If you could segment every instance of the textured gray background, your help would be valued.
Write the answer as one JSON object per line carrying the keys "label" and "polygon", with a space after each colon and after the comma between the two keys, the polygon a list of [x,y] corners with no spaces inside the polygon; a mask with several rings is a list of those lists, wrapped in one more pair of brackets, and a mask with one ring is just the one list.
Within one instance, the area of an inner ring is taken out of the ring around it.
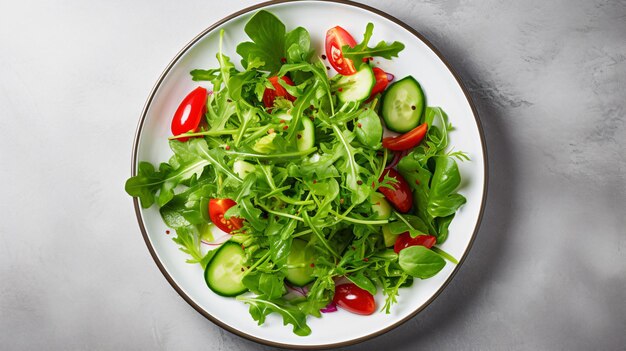
{"label": "textured gray background", "polygon": [[[410,24],[433,42],[451,62],[469,88],[484,124],[490,159],[490,190],[485,219],[468,260],[443,294],[423,312],[397,330],[348,350],[478,349],[483,350],[626,350],[626,337],[626,1],[412,1],[385,1],[376,6]],[[222,17],[255,2],[251,1],[97,1],[0,1],[0,184],[0,349],[85,349],[270,350],[219,329],[187,305],[167,283],[149,256],[138,229],[130,201],[121,188],[130,171],[130,150],[137,120],[148,93],[165,65],[189,39]]]}

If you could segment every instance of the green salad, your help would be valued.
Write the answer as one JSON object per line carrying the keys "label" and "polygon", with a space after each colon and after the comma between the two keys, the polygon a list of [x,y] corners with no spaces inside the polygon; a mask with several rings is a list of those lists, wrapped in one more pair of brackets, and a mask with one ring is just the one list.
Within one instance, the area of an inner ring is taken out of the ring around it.
{"label": "green salad", "polygon": [[[158,166],[140,161],[135,175],[126,181],[126,193],[139,198],[142,208],[157,206],[165,224],[177,233],[173,240],[189,258],[187,262],[203,266],[208,295],[215,293],[248,304],[251,317],[261,325],[268,314],[278,313],[298,336],[311,334],[306,318],[341,309],[363,315],[389,311],[403,288],[411,285],[414,279],[427,279],[437,274],[447,264],[457,264],[456,259],[439,248],[449,235],[449,225],[466,199],[456,191],[461,179],[456,160],[468,160],[466,153],[449,151],[448,133],[452,128],[442,108],[429,106],[417,76],[396,77],[376,66],[381,59],[392,60],[405,48],[401,42],[370,43],[374,25],[367,23],[361,43],[338,25],[326,32],[325,53],[314,53],[308,31],[300,26],[287,32],[285,25],[272,13],[259,10],[244,26],[250,41],[237,44],[240,66],[222,52],[223,31],[216,56],[220,67],[192,70],[190,78],[211,90],[199,86],[183,99],[172,119],[170,143],[173,157]],[[378,307],[374,296],[381,291],[384,303]],[[225,234],[212,235],[213,225]]]}

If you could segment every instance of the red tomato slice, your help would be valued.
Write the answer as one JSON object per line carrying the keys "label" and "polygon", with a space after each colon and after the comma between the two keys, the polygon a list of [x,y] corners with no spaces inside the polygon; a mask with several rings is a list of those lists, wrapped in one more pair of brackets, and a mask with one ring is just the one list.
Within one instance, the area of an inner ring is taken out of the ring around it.
{"label": "red tomato slice", "polygon": [[394,188],[393,190],[386,187],[379,187],[378,191],[382,193],[392,205],[397,210],[402,213],[407,213],[411,208],[413,204],[413,194],[406,180],[394,169],[386,169],[382,174],[379,181],[383,181],[385,175],[396,179],[396,183],[392,185]]}
{"label": "red tomato slice", "polygon": [[[207,89],[200,87],[198,87],[187,95],[183,100],[177,109],[172,119],[171,126],[171,130],[174,136],[176,136],[188,132],[196,132],[206,111]],[[190,138],[179,138],[178,140],[182,142],[186,141]]]}
{"label": "red tomato slice", "polygon": [[391,137],[383,138],[382,142],[382,146],[390,150],[398,151],[407,150],[412,148],[416,146],[422,141],[426,134],[428,127],[427,123],[423,123],[412,130],[402,135],[395,137]]}
{"label": "red tomato slice", "polygon": [[376,304],[373,295],[367,291],[360,288],[353,283],[349,283],[336,286],[333,301],[340,307],[352,313],[363,315],[370,315],[376,311]]}
{"label": "red tomato slice", "polygon": [[372,97],[379,93],[383,92],[386,88],[388,86],[389,80],[387,73],[381,69],[377,67],[373,67],[373,71],[375,78],[375,84],[371,92],[370,97]]}
{"label": "red tomato slice", "polygon": [[[291,101],[295,101],[296,98],[289,94],[287,91],[278,81],[279,77],[274,76],[269,78],[269,82],[270,81],[275,89],[266,88],[263,95],[263,101],[264,105],[268,108],[272,108],[274,104],[274,101],[278,96],[283,97]],[[294,84],[288,76],[284,76],[280,78],[288,85],[293,86]]]}
{"label": "red tomato slice", "polygon": [[325,45],[326,55],[332,67],[340,74],[347,76],[357,73],[353,62],[349,59],[344,59],[343,54],[341,50],[344,45],[348,45],[353,48],[357,44],[353,37],[344,29],[338,25],[328,30],[326,34]]}
{"label": "red tomato slice", "polygon": [[234,230],[241,228],[243,225],[243,219],[236,217],[231,217],[227,220],[224,216],[225,212],[230,208],[236,205],[235,201],[225,198],[227,199],[210,199],[209,204],[209,215],[211,220],[218,228],[227,233],[230,233]]}
{"label": "red tomato slice", "polygon": [[397,254],[403,249],[412,246],[423,246],[429,249],[433,247],[436,243],[437,239],[435,236],[429,235],[419,235],[414,238],[412,238],[408,232],[406,232],[399,235],[394,245],[394,250]]}

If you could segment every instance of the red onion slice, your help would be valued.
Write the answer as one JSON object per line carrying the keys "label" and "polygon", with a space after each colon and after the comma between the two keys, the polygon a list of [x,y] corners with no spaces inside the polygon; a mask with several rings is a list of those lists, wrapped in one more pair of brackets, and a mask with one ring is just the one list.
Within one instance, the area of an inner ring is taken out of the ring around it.
{"label": "red onion slice", "polygon": [[320,312],[325,313],[329,313],[338,311],[337,306],[332,300],[326,307],[320,310]]}
{"label": "red onion slice", "polygon": [[210,241],[201,240],[201,243],[210,246],[218,246],[222,244],[228,240],[231,236],[232,235],[226,234],[222,236],[209,242]]}

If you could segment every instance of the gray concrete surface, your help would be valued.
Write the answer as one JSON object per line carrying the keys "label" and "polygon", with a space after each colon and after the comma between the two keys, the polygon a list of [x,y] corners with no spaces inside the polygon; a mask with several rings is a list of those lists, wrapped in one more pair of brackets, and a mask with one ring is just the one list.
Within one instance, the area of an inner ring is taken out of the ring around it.
{"label": "gray concrete surface", "polygon": [[[485,219],[470,257],[448,289],[422,313],[398,329],[348,350],[626,350],[626,1],[410,1],[366,1],[407,22],[431,40],[441,50],[468,85],[484,124],[490,159],[490,190]],[[270,350],[217,328],[187,305],[166,282],[148,254],[137,227],[129,198],[121,189],[130,167],[130,150],[136,123],[146,97],[161,71],[182,45],[211,23],[254,1],[106,1],[0,1],[0,184],[0,350],[74,349]]]}

